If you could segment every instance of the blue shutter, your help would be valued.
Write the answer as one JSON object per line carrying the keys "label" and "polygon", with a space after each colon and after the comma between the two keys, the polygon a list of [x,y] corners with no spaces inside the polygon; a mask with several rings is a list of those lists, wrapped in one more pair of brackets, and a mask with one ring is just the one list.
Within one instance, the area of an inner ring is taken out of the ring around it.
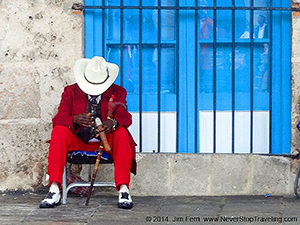
{"label": "blue shutter", "polygon": [[[157,28],[158,13],[156,9],[142,9],[142,65],[140,65],[139,32],[139,9],[123,9],[123,37],[120,32],[121,20],[121,9],[86,9],[85,14],[85,57],[90,58],[95,55],[103,56],[109,61],[123,66],[116,83],[124,86],[128,92],[128,104],[130,112],[138,112],[140,108],[139,101],[140,84],[142,84],[142,112],[158,112],[158,66],[157,31],[161,29],[161,71],[160,84],[161,103],[160,108],[161,112],[175,112],[178,107],[178,151],[192,153],[201,151],[200,143],[204,141],[199,139],[199,133],[204,132],[199,126],[199,113],[214,111],[213,54],[213,10],[198,10],[198,39],[195,43],[195,10],[179,10],[179,27],[176,27],[176,10],[161,10],[161,27]],[[291,127],[291,82],[290,53],[291,17],[289,12],[273,10],[272,15],[272,38],[270,38],[270,11],[254,11],[253,66],[253,112],[270,112],[271,132],[271,154],[290,153]],[[235,62],[232,61],[232,10],[217,10],[216,79],[215,83],[216,97],[215,108],[217,112],[232,112],[233,107],[236,112],[251,112],[251,89],[250,10],[235,10]],[[258,37],[258,23],[259,17],[266,19],[266,32],[263,37]],[[273,7],[290,7],[290,0],[273,1]],[[265,7],[270,7],[270,0],[254,0],[254,6]],[[213,0],[198,0],[198,6],[213,6]],[[180,0],[179,5],[184,6],[194,6],[195,0]],[[84,5],[102,5],[102,0],[86,0]],[[227,0],[217,0],[217,6],[232,6],[232,2]],[[162,0],[161,5],[176,6],[176,0]],[[106,0],[105,5],[119,6],[121,1],[115,0]],[[137,6],[139,1],[123,0],[125,6]],[[245,5],[245,0],[235,0],[235,6],[250,6],[250,1]],[[179,28],[179,55],[176,54],[176,34]],[[157,5],[157,1],[143,0],[143,5],[148,6]],[[232,62],[235,65],[235,79],[232,83]],[[270,52],[272,48],[272,65],[270,65]],[[176,94],[179,94],[178,98],[179,108],[176,104]],[[180,67],[177,81],[176,67]],[[124,46],[120,48],[121,36]],[[251,125],[247,125],[244,129],[249,130]],[[142,76],[138,73],[142,66]],[[220,133],[227,133],[226,129]],[[194,61],[197,54],[197,63]],[[272,75],[272,83],[269,76]],[[232,104],[234,95],[234,107]],[[195,48],[197,42],[197,53]],[[121,63],[121,53],[123,58]]]}

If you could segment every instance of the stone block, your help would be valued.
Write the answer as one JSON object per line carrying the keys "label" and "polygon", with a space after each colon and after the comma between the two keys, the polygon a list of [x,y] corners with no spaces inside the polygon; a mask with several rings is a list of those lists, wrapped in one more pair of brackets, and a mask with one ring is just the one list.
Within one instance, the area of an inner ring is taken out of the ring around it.
{"label": "stone block", "polygon": [[298,104],[298,96],[300,96],[300,64],[299,62],[295,62],[293,63],[292,64],[292,75],[291,79],[292,87],[292,92],[291,111],[292,109],[291,116],[291,134],[292,138],[291,143],[291,153],[297,153],[296,149],[300,149],[299,134],[300,136],[300,134],[296,126],[300,120],[300,116]]}
{"label": "stone block", "polygon": [[[7,1],[0,9],[1,14],[0,27],[3,27],[3,31],[0,37],[0,62],[27,62],[31,63],[36,62],[55,62],[59,61],[64,62],[73,61],[82,55],[82,29],[83,15],[73,15],[69,9],[71,1],[51,1],[46,2],[42,1],[34,1],[31,3],[28,1]],[[58,7],[63,3],[69,6],[67,10],[63,7]]]}
{"label": "stone block", "polygon": [[251,185],[250,168],[250,159],[249,155],[235,154],[236,155],[230,154],[213,154],[211,161],[211,186],[210,195],[234,195],[247,194],[249,191],[249,186]]}
{"label": "stone block", "polygon": [[[137,153],[138,170],[136,176],[132,175],[131,179],[130,188],[133,195],[140,196],[173,196],[184,195],[189,196],[222,195],[260,195],[264,196],[267,193],[273,195],[284,195],[293,194],[293,188],[294,176],[290,171],[290,159],[282,157],[241,154],[236,155],[226,154],[161,154]],[[97,180],[106,181],[114,181],[113,170],[113,166],[104,165],[100,168],[97,176]],[[118,194],[114,189],[96,189],[94,193],[101,194],[103,193]],[[87,177],[86,172],[83,177]]]}
{"label": "stone block", "polygon": [[292,62],[300,62],[300,51],[298,47],[300,43],[300,17],[297,17],[293,16],[292,23]]}
{"label": "stone block", "polygon": [[0,125],[0,191],[11,190],[32,190],[41,186],[45,176],[47,168],[47,162],[48,146],[45,142],[50,136],[50,124],[43,124],[39,119],[27,119],[29,120],[17,121],[18,120],[5,121],[1,120]]}
{"label": "stone block", "polygon": [[278,195],[290,193],[291,188],[289,187],[294,184],[290,179],[290,160],[289,158],[274,156],[265,156],[253,155],[252,162],[252,173],[253,179],[252,190],[251,194],[257,195],[272,194]]}
{"label": "stone block", "polygon": [[62,6],[65,1],[66,0],[45,0],[45,4],[49,6],[58,6],[58,7]]}
{"label": "stone block", "polygon": [[170,154],[155,154],[137,153],[137,176],[132,176],[131,187],[131,191],[133,195],[151,195],[155,196],[166,195],[171,195],[170,189],[171,179],[170,169],[171,159]]}
{"label": "stone block", "polygon": [[169,173],[170,179],[169,177],[170,183],[170,192],[173,195],[208,195],[210,187],[211,165],[211,155],[205,154],[174,154],[170,156],[170,169]]}
{"label": "stone block", "polygon": [[61,99],[61,95],[66,85],[71,84],[70,77],[73,76],[71,67],[69,66],[58,64],[52,64],[48,65],[42,64],[36,68],[36,70],[39,76],[40,96],[39,106],[41,110],[41,118],[43,121],[50,122],[55,114],[57,113],[57,109],[59,105]]}
{"label": "stone block", "polygon": [[[97,175],[97,179],[95,180],[103,181],[114,182],[114,165],[112,164],[104,164],[99,166],[99,173]],[[92,164],[92,168],[91,172],[93,172],[94,167]]]}
{"label": "stone block", "polygon": [[73,76],[72,70],[70,66],[55,64],[45,65],[47,64],[42,64],[34,66],[26,66],[22,63],[18,63],[14,65],[9,64],[5,66],[1,63],[0,68],[0,75],[1,79],[0,86],[0,119],[10,119],[33,118],[41,118],[47,122],[51,122],[52,117],[56,114],[63,90],[66,85],[70,84]]}
{"label": "stone block", "polygon": [[25,64],[17,64],[19,65],[11,64],[0,64],[0,119],[40,118],[40,109],[38,104],[40,99],[39,87],[38,82],[38,75],[33,67]]}

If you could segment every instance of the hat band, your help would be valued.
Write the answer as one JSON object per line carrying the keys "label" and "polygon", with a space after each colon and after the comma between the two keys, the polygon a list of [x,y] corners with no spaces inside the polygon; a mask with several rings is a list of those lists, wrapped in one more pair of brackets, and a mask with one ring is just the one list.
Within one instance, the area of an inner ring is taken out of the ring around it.
{"label": "hat band", "polygon": [[100,82],[92,82],[88,80],[84,72],[84,77],[85,79],[88,83],[96,85],[103,84],[107,81],[110,76],[109,77],[109,73],[108,68],[106,68],[107,72],[107,75],[104,81]]}

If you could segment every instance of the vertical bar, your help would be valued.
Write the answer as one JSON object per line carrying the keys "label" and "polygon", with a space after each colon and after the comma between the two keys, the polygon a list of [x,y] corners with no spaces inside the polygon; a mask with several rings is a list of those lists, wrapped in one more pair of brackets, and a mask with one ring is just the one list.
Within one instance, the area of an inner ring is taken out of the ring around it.
{"label": "vertical bar", "polygon": [[[181,90],[185,93],[185,97],[181,97],[181,111],[181,119],[182,129],[184,129],[185,133],[181,132],[183,130],[180,130],[181,136],[182,139],[185,134],[186,146],[182,146],[187,149],[183,152],[191,153],[195,153],[195,124],[196,126],[195,117],[195,7],[192,7],[192,10],[186,10],[182,17],[185,22],[180,21],[184,30],[185,31],[181,32],[186,34],[180,36],[185,38],[181,40],[186,40],[185,43],[181,43],[183,47],[181,51],[185,50],[186,57],[181,57],[181,61],[183,61],[185,65],[181,65],[181,73],[187,74],[187,76],[181,76]],[[185,2],[189,4],[194,4],[196,0],[190,0]],[[187,125],[183,128],[183,123]]]}
{"label": "vertical bar", "polygon": [[270,0],[270,23],[269,46],[269,62],[270,68],[269,74],[270,78],[269,93],[269,152],[271,155],[272,151],[272,39],[273,31],[272,29],[273,25],[273,21],[272,17],[273,17],[272,5],[272,0]]}
{"label": "vertical bar", "polygon": [[216,153],[216,47],[217,49],[216,40],[216,4],[216,0],[214,0],[214,4],[213,19],[213,153]]}
{"label": "vertical bar", "polygon": [[[283,111],[284,107],[284,102],[282,98],[283,96],[283,86],[282,82],[283,72],[283,68],[288,66],[284,62],[283,57],[288,57],[287,55],[283,56],[281,51],[283,46],[282,39],[283,36],[281,22],[281,11],[273,11],[273,17],[272,19],[275,26],[273,26],[273,33],[276,34],[277,38],[272,39],[272,44],[273,46],[272,51],[273,53],[272,60],[276,66],[272,67],[272,74],[277,75],[272,77],[272,122],[273,120],[272,127],[273,131],[277,131],[272,133],[272,154],[280,154],[281,152],[282,142],[284,134],[282,129],[284,126],[284,120],[282,116]],[[288,42],[284,44],[284,48],[288,50]],[[286,117],[291,113],[288,113],[283,116]],[[287,73],[284,73],[284,77],[288,76]],[[290,42],[290,34],[288,39]],[[287,132],[290,133],[290,130]],[[288,146],[283,147],[287,148]]]}
{"label": "vertical bar", "polygon": [[[106,56],[105,55],[105,8],[103,7],[102,12],[102,55],[105,59]],[[105,0],[102,0],[102,6],[104,6],[105,6]]]}
{"label": "vertical bar", "polygon": [[250,128],[250,153],[253,153],[253,71],[253,57],[254,57],[253,53],[254,49],[253,37],[254,29],[253,19],[254,15],[254,8],[253,10],[254,4],[254,0],[251,0],[251,4],[250,23],[250,41],[251,39],[250,48],[250,88]]}
{"label": "vertical bar", "polygon": [[[102,15],[102,10],[100,9],[94,9],[93,12],[94,18],[94,22],[93,26],[94,32],[93,40],[94,44],[94,51],[93,56],[99,56],[103,53],[102,48],[102,44],[100,43],[103,43],[102,37],[102,33],[101,33],[103,25],[102,18],[101,13]],[[94,0],[92,5],[97,5],[95,6],[101,5],[102,0]],[[104,55],[103,57],[105,57]]]}
{"label": "vertical bar", "polygon": [[176,3],[176,42],[176,153],[178,153],[179,147],[179,0],[177,0]]}
{"label": "vertical bar", "polygon": [[[191,118],[187,117],[189,114],[189,104],[190,100],[186,98],[188,97],[190,92],[190,81],[189,77],[183,76],[181,74],[192,74],[190,67],[190,64],[184,63],[188,61],[188,56],[186,53],[186,49],[191,49],[193,44],[187,41],[194,37],[190,32],[187,32],[187,30],[192,30],[193,25],[186,22],[190,15],[190,11],[186,10],[179,10],[179,36],[180,42],[178,43],[179,47],[178,47],[181,51],[178,56],[179,58],[178,60],[183,63],[178,64],[179,73],[178,74],[178,84],[180,92],[180,96],[178,93],[179,102],[178,107],[179,111],[178,118],[179,116],[178,123],[179,128],[178,131],[178,152],[180,153],[185,152],[189,152],[190,146],[190,140],[192,136],[188,135],[192,133],[189,128],[191,125]],[[182,53],[183,49],[185,51]]]}
{"label": "vertical bar", "polygon": [[158,90],[158,97],[157,95],[158,101],[158,152],[160,152],[160,143],[161,141],[160,136],[161,118],[161,98],[160,94],[161,80],[161,0],[158,0],[158,82],[157,86]]}
{"label": "vertical bar", "polygon": [[235,0],[232,0],[232,39],[232,153],[234,153],[235,145],[234,146],[235,132]]}
{"label": "vertical bar", "polygon": [[120,71],[120,84],[123,88],[123,52],[124,48],[123,41],[123,0],[120,0],[120,52],[121,50],[120,55],[120,68],[121,66]]}
{"label": "vertical bar", "polygon": [[139,152],[142,152],[142,0],[139,0]]}
{"label": "vertical bar", "polygon": [[[93,42],[94,36],[94,18],[92,10],[85,10],[84,13],[84,35],[85,47],[84,56],[87,58],[92,58],[94,54],[94,40]],[[89,0],[85,0],[85,3],[87,4],[91,4],[93,3]]]}
{"label": "vertical bar", "polygon": [[198,151],[198,12],[197,8],[198,4],[198,0],[195,0],[195,113],[194,111],[195,115],[194,122],[195,120],[195,153],[199,152]]}

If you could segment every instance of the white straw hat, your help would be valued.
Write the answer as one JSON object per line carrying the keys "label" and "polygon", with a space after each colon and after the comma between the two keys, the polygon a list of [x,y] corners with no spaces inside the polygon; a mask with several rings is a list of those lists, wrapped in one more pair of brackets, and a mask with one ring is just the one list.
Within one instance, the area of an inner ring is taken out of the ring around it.
{"label": "white straw hat", "polygon": [[96,56],[91,59],[83,58],[76,61],[74,68],[75,79],[77,83],[81,90],[87,94],[94,95],[99,95],[106,91],[113,83],[116,79],[118,75],[119,69],[117,65],[112,63],[106,62],[104,58]]}

